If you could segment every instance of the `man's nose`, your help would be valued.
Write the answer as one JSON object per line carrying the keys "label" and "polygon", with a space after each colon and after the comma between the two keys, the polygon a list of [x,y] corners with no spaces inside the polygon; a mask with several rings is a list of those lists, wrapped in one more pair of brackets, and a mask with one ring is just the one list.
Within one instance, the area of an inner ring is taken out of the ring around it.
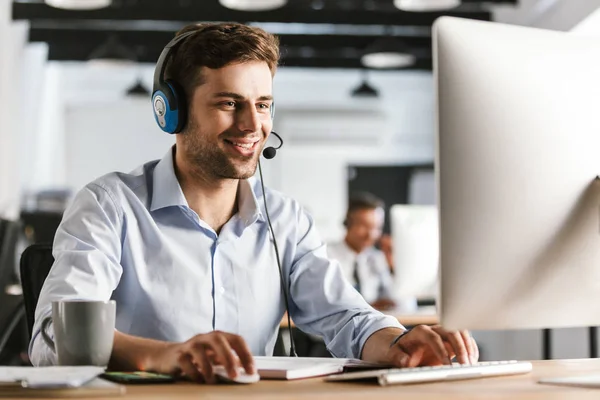
{"label": "man's nose", "polygon": [[260,115],[255,108],[251,107],[246,107],[242,110],[240,110],[237,116],[237,123],[239,131],[248,132],[256,132],[260,130],[262,125]]}

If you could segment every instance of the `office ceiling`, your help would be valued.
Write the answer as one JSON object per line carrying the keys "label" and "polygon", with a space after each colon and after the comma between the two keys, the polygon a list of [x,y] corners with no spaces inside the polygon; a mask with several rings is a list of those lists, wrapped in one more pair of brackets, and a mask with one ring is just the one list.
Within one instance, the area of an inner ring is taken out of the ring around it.
{"label": "office ceiling", "polygon": [[108,8],[90,11],[72,11],[53,8],[44,4],[43,0],[13,0],[12,15],[14,20],[30,20],[30,41],[49,43],[49,59],[54,60],[84,61],[111,36],[130,49],[137,61],[155,63],[163,47],[181,27],[192,22],[205,21],[234,21],[255,24],[279,35],[282,47],[281,66],[319,68],[362,68],[360,59],[366,48],[378,38],[384,36],[393,36],[405,43],[412,54],[416,56],[416,63],[408,69],[427,70],[432,69],[431,46],[431,25],[438,16],[447,15],[483,20],[492,20],[491,8],[495,5],[516,5],[518,0],[463,0],[462,6],[446,12],[413,13],[400,11],[394,7],[393,0],[289,0],[286,6],[277,10],[256,12],[234,11],[221,6],[217,0],[113,0],[113,4]]}

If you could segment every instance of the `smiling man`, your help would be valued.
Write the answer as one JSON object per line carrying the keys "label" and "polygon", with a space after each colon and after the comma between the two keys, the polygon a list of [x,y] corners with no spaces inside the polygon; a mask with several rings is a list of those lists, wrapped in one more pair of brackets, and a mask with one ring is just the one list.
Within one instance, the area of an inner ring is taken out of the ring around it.
{"label": "smiling man", "polygon": [[187,112],[175,144],[161,160],[152,161],[129,173],[111,173],[94,181],[81,190],[65,213],[52,249],[56,261],[44,285],[36,312],[36,325],[29,350],[34,365],[54,364],[57,359],[39,336],[41,321],[50,313],[51,301],[64,299],[117,300],[117,319],[110,368],[121,370],[143,369],[172,374],[182,374],[199,381],[213,381],[212,365],[224,365],[231,376],[235,376],[238,361],[249,373],[254,371],[252,355],[271,355],[285,306],[275,254],[266,216],[269,211],[279,249],[283,277],[289,290],[291,317],[303,331],[323,336],[330,352],[337,357],[352,357],[404,366],[447,363],[454,354],[463,364],[477,359],[477,347],[468,332],[449,332],[439,327],[418,327],[408,332],[394,319],[372,309],[345,279],[337,262],[331,261],[310,217],[294,200],[269,189],[264,194],[254,176],[259,158],[272,127],[272,83],[279,57],[278,39],[258,28],[232,23],[191,25],[178,34],[192,33],[175,48],[164,73],[171,87],[181,86],[180,108]]}

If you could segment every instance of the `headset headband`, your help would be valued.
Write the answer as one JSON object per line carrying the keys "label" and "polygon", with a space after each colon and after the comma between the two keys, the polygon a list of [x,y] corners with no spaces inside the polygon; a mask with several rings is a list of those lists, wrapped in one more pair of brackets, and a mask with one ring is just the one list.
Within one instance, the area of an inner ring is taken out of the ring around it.
{"label": "headset headband", "polygon": [[[161,89],[161,88],[164,83],[164,75],[169,59],[174,52],[172,51],[188,37],[198,32],[197,29],[196,31],[192,31],[179,35],[174,38],[165,46],[160,55],[155,68],[153,83],[153,93]],[[177,103],[170,90],[164,92],[171,106],[175,106]]]}

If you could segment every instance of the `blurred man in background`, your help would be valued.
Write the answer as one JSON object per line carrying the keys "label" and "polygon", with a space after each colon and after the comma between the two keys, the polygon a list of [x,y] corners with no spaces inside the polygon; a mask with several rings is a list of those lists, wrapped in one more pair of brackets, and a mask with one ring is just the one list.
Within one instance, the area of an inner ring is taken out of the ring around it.
{"label": "blurred man in background", "polygon": [[372,194],[364,192],[352,195],[350,199],[344,222],[346,229],[346,235],[342,241],[328,244],[328,256],[339,261],[345,277],[362,295],[369,304],[378,309],[388,309],[393,308],[397,305],[393,299],[393,279],[390,273],[390,268],[384,253],[373,246],[381,236],[384,223],[384,202]]}

